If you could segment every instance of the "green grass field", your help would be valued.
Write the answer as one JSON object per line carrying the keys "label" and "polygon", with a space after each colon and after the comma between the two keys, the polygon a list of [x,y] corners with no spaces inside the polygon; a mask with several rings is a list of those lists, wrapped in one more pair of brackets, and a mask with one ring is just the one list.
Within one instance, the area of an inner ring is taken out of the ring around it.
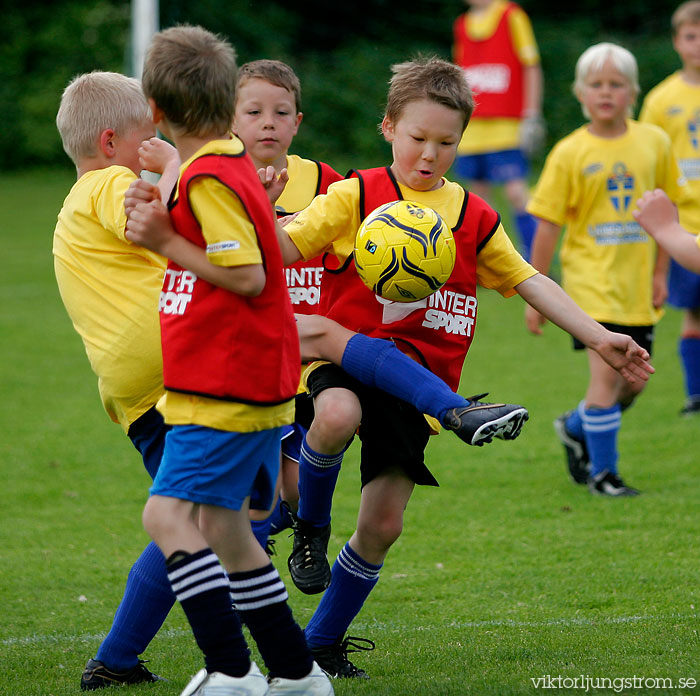
{"label": "green grass field", "polygon": [[[519,440],[470,449],[449,433],[432,440],[427,457],[442,487],[417,490],[407,510],[405,531],[388,558],[377,587],[350,632],[376,641],[377,649],[356,659],[373,677],[368,683],[336,682],[337,695],[400,696],[537,693],[535,678],[604,678],[589,693],[700,693],[700,688],[679,688],[682,679],[700,680],[700,645],[698,637],[700,546],[698,420],[677,416],[683,397],[676,347],[680,316],[671,310],[659,326],[654,363],[657,369],[639,403],[625,415],[619,443],[622,476],[645,493],[637,499],[599,500],[567,480],[563,454],[552,430],[552,418],[579,402],[587,380],[586,357],[571,350],[569,336],[549,325],[543,338],[530,337],[524,330],[522,301],[482,292],[477,337],[466,364],[461,392],[466,395],[488,390],[494,398],[525,404],[532,416]],[[63,696],[77,693],[81,669],[108,629],[129,568],[147,541],[139,520],[149,480],[124,433],[104,415],[84,352],[62,306],[53,279],[51,249],[54,220],[73,178],[70,172],[38,172],[0,178],[0,241],[5,262],[0,287],[2,341],[0,345],[0,458],[3,470],[0,501],[0,696]],[[181,610],[177,606],[143,657],[171,682],[132,688],[134,694],[177,695],[202,662]],[[336,496],[330,553],[333,557],[353,530],[358,500],[357,447],[346,458]],[[292,608],[302,625],[309,619],[317,600],[298,593],[288,580],[285,561],[292,541],[281,535],[275,564],[288,583]],[[634,677],[666,679],[666,686],[634,688]],[[557,693],[586,693],[569,681],[553,682]]]}

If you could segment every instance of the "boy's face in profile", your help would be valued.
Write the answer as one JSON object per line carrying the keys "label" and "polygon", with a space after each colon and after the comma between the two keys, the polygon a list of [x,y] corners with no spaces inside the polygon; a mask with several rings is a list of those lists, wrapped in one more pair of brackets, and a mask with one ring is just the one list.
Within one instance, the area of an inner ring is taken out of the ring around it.
{"label": "boy's face in profile", "polygon": [[392,144],[393,162],[391,169],[398,182],[417,191],[428,191],[438,189],[442,184],[442,178],[454,161],[463,130],[463,116],[460,112],[428,99],[423,99],[407,103],[399,117],[394,123],[387,116],[382,123],[382,131],[386,140]]}
{"label": "boy's face in profile", "polygon": [[114,148],[115,156],[111,164],[127,167],[138,176],[142,169],[140,164],[138,151],[143,141],[151,138],[156,135],[156,129],[153,123],[149,121],[135,128],[121,136],[114,134],[111,141]]}
{"label": "boy's face in profile", "polygon": [[256,164],[262,166],[272,165],[279,169],[286,166],[286,155],[302,119],[302,114],[297,112],[294,95],[289,91],[260,78],[250,78],[237,88],[237,94],[233,130],[242,141]]}
{"label": "boy's face in profile", "polygon": [[700,23],[685,23],[680,26],[673,40],[673,45],[680,58],[683,65],[686,68],[700,71]]}

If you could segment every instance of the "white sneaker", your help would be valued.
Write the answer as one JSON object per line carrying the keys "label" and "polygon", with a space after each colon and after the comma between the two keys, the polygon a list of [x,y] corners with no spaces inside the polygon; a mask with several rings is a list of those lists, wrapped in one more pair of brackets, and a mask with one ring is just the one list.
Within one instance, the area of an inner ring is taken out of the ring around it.
{"label": "white sneaker", "polygon": [[293,679],[275,678],[270,681],[269,688],[269,696],[334,696],[334,690],[330,680],[324,671],[323,671],[315,661],[311,671],[306,677],[299,679]]}
{"label": "white sneaker", "polygon": [[206,669],[202,669],[193,677],[180,696],[269,696],[270,692],[267,681],[253,661],[249,671],[244,677],[236,678],[218,672],[208,673]]}

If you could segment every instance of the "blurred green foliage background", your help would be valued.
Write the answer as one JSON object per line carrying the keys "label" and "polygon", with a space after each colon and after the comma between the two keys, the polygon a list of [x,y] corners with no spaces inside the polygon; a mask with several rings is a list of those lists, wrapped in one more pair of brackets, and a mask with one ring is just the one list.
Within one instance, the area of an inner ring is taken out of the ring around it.
{"label": "blurred green foliage background", "polygon": [[[462,0],[424,0],[415,4],[394,0],[359,0],[347,2],[268,0],[160,0],[160,27],[181,23],[199,24],[228,37],[236,48],[240,63],[264,57],[283,59],[295,69],[302,80],[304,121],[293,148],[299,154],[327,161],[343,172],[351,166],[373,166],[385,162],[388,150],[377,133],[391,65],[421,53],[450,58],[452,20],[465,9]],[[76,74],[97,69],[130,72],[129,55],[130,2],[115,0],[57,0],[26,3],[1,1],[4,42],[0,42],[0,164],[5,171],[37,165],[69,165],[55,127],[55,116],[63,86]],[[548,147],[583,121],[570,89],[576,57],[588,46],[604,39],[627,46],[639,60],[642,94],[680,65],[670,42],[669,18],[678,3],[666,0],[624,1],[578,0],[570,5],[546,0],[523,0],[522,5],[532,19],[541,54],[545,76],[545,116],[548,126]]]}

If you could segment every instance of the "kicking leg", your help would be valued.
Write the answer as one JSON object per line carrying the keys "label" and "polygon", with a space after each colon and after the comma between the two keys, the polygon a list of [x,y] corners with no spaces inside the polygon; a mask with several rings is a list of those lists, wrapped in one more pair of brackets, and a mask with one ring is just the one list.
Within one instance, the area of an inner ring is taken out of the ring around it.
{"label": "kicking leg", "polygon": [[309,359],[319,358],[328,360],[342,367],[346,372],[366,385],[380,389],[413,405],[420,411],[436,418],[448,429],[453,431],[468,444],[481,446],[496,437],[511,440],[518,436],[524,423],[529,417],[526,409],[516,405],[486,403],[479,401],[485,394],[466,399],[453,391],[443,380],[397,349],[392,342],[355,333],[324,317],[313,315],[296,315],[303,355]]}

